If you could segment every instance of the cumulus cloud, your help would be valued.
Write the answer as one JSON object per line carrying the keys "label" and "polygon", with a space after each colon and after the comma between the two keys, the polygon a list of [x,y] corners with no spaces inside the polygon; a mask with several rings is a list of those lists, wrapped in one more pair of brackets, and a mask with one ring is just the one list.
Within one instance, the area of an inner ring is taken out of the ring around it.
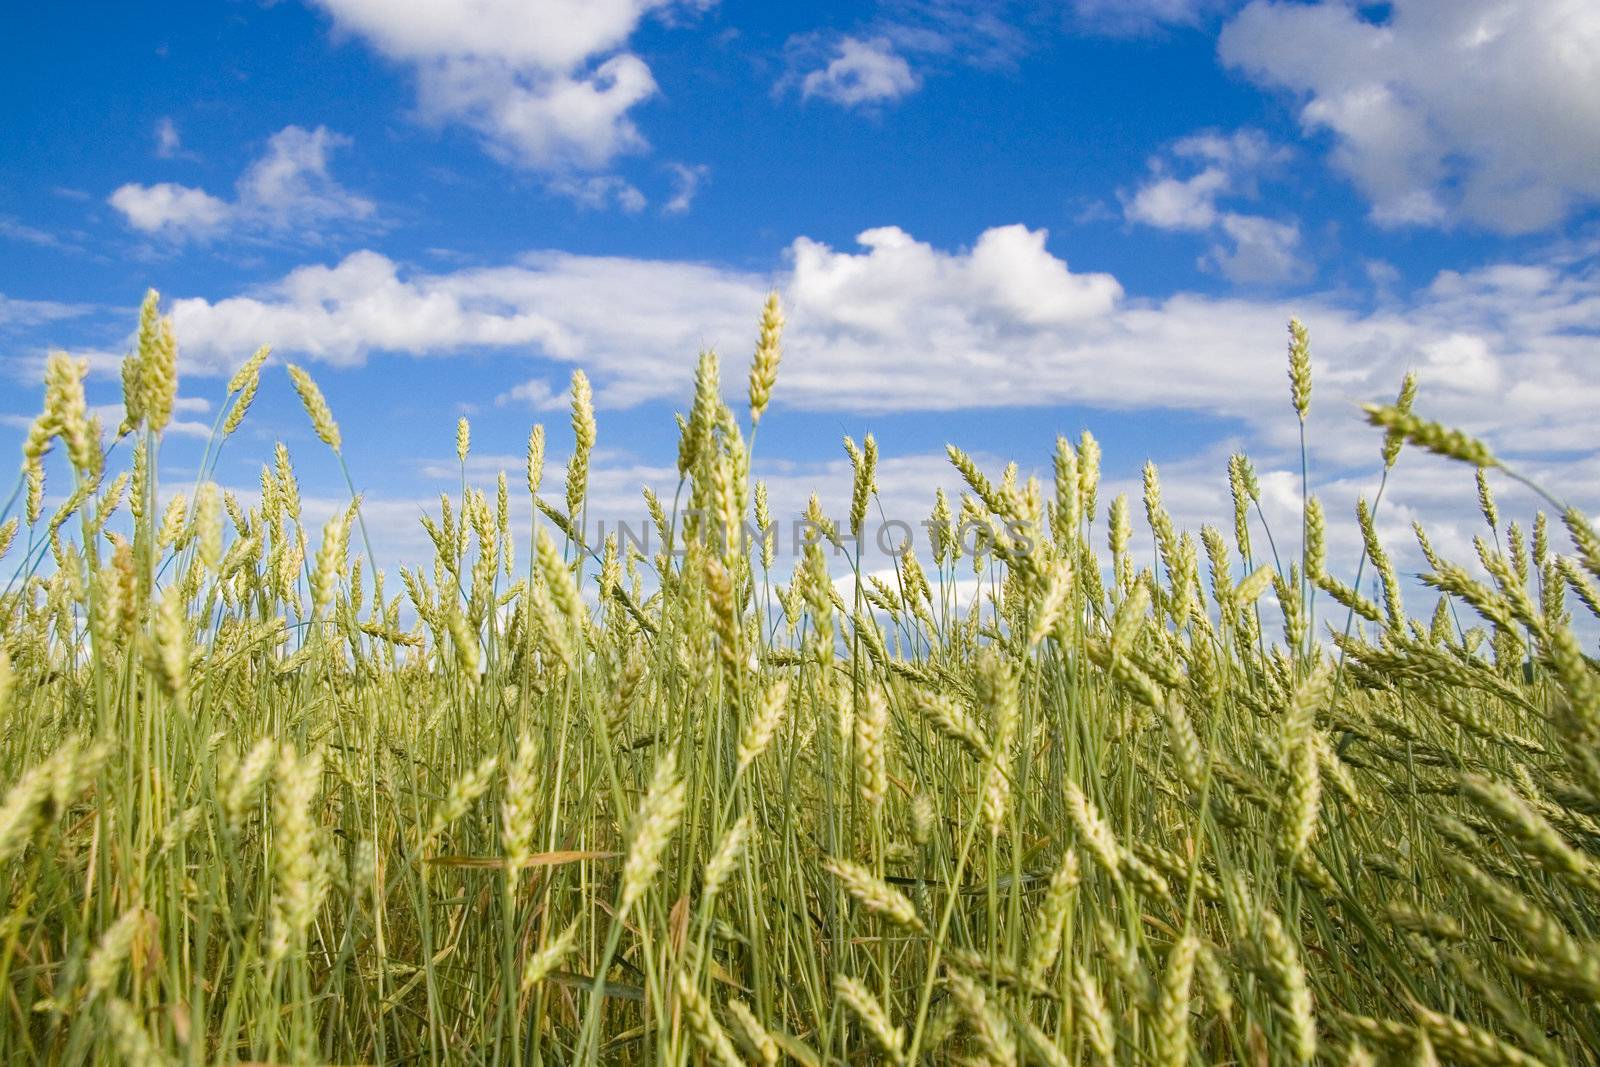
{"label": "cumulus cloud", "polygon": [[202,299],[178,300],[172,305],[185,355],[196,369],[223,371],[268,337],[277,350],[343,365],[359,364],[372,352],[436,355],[487,349],[536,355],[584,365],[602,377],[602,401],[616,405],[675,395],[683,384],[682,373],[703,343],[744,341],[765,291],[759,278],[695,263],[537,252],[504,266],[431,274],[406,269],[375,251],[353,253],[333,266],[305,266],[260,291],[212,302]]}
{"label": "cumulus cloud", "polygon": [[316,0],[341,30],[366,40],[380,53],[413,69],[417,80],[419,113],[430,122],[459,122],[478,133],[486,149],[500,159],[538,172],[562,174],[602,169],[621,154],[643,150],[647,143],[629,113],[658,90],[649,66],[625,46],[643,18],[653,12],[662,15],[703,8],[710,0],[449,0],[419,4],[396,4],[381,0]]}
{"label": "cumulus cloud", "polygon": [[[361,251],[332,267],[304,267],[260,293],[217,301],[182,300],[173,305],[186,351],[214,369],[224,368],[255,338],[270,338],[276,348],[343,363],[356,363],[373,351],[440,353],[475,347],[517,347],[599,370],[611,404],[676,395],[695,354],[704,344],[743,347],[769,278],[695,263],[537,252],[510,266],[434,275],[406,271],[381,254]],[[1011,225],[986,231],[967,252],[942,252],[891,226],[860,234],[861,252],[845,252],[802,237],[792,244],[786,289],[795,321],[814,337],[821,363],[794,362],[794,386],[823,406],[862,404],[875,407],[964,406],[964,389],[948,380],[894,383],[904,375],[877,351],[902,337],[910,348],[932,330],[949,330],[949,340],[933,346],[934,371],[956,372],[966,357],[1005,368],[1011,347],[1054,330],[1091,324],[1116,307],[1122,289],[1110,275],[1076,273],[1045,248],[1045,233]],[[1019,393],[1026,393],[1024,378],[1008,374]]]}
{"label": "cumulus cloud", "polygon": [[107,202],[122,214],[129,225],[146,233],[162,233],[174,236],[199,236],[219,230],[233,215],[230,204],[199,189],[172,183],[149,185],[129,183],[115,189]]}
{"label": "cumulus cloud", "polygon": [[1076,274],[1045,248],[1046,232],[1015,225],[986,230],[968,253],[944,253],[893,226],[867,230],[856,237],[865,252],[839,252],[822,243],[800,237],[791,248],[793,264],[788,290],[792,303],[830,331],[887,337],[926,330],[922,317],[941,304],[950,310],[938,317],[965,330],[994,331],[996,340],[1013,327],[1067,326],[1103,318],[1123,295],[1120,285],[1108,274]]}
{"label": "cumulus cloud", "polygon": [[[774,282],[784,294],[790,322],[778,399],[783,404],[819,411],[927,411],[1067,404],[1118,410],[1170,408],[1251,424],[1284,404],[1282,324],[1295,312],[1312,326],[1317,371],[1313,434],[1330,457],[1371,451],[1367,434],[1353,433],[1355,402],[1389,398],[1405,369],[1420,370],[1424,412],[1516,449],[1568,449],[1587,438],[1600,392],[1593,370],[1593,338],[1600,329],[1600,268],[1580,263],[1495,264],[1464,272],[1444,271],[1423,289],[1367,311],[1332,293],[1285,300],[1179,294],[1158,300],[1127,295],[1112,275],[1074,270],[1047,246],[1045,232],[1010,225],[984,231],[970,248],[944,251],[891,226],[865,231],[851,249],[799,237],[777,275],[684,261],[534,253],[502,266],[433,273],[407,268],[375,252],[358,252],[331,266],[305,266],[263,289],[215,301],[191,297],[173,304],[184,354],[193,368],[224,372],[261,342],[284,353],[351,366],[378,352],[429,355],[492,351],[582,365],[593,375],[603,406],[683,398],[697,352],[709,345],[735,357],[748,348],[761,298]],[[552,403],[554,393],[531,386],[505,402]]]}
{"label": "cumulus cloud", "polygon": [[531,3],[508,0],[452,0],[420,5],[396,5],[383,0],[317,0],[344,30],[364,36],[385,55],[418,62],[442,56],[491,58],[548,70],[574,69],[595,55],[622,47],[648,11],[669,6],[661,0],[535,0]]}
{"label": "cumulus cloud", "polygon": [[[1258,182],[1288,158],[1288,150],[1273,145],[1260,131],[1246,129],[1227,134],[1207,130],[1181,139],[1149,161],[1149,176],[1134,192],[1122,194],[1124,216],[1128,221],[1165,230],[1209,233],[1217,240],[1199,260],[1199,265],[1239,282],[1280,282],[1304,277],[1309,269],[1299,253],[1300,231],[1296,220],[1278,220],[1219,207],[1221,198],[1253,200],[1258,196]],[[1191,171],[1181,177],[1175,170]]]}
{"label": "cumulus cloud", "polygon": [[422,72],[421,112],[430,121],[461,121],[483,135],[487,149],[498,159],[542,171],[594,170],[603,167],[621,154],[642,151],[648,144],[628,114],[635,105],[655,94],[657,87],[647,65],[636,56],[625,54],[611,57],[580,76],[548,73],[530,82],[514,64],[501,60],[453,59],[428,65]]}
{"label": "cumulus cloud", "polygon": [[1308,131],[1327,131],[1335,141],[1331,159],[1370,200],[1372,219],[1384,225],[1447,225],[1458,220],[1503,233],[1527,233],[1555,225],[1576,208],[1600,200],[1600,7],[1588,0],[1536,0],[1512,5],[1499,0],[1395,0],[1381,20],[1342,0],[1298,4],[1255,0],[1225,26],[1218,45],[1222,60],[1259,84],[1293,93],[1301,102],[1300,121]]}
{"label": "cumulus cloud", "polygon": [[350,145],[349,139],[319,126],[314,131],[288,125],[270,138],[265,151],[238,179],[233,200],[224,200],[201,189],[170,183],[121,185],[107,200],[134,229],[179,240],[205,238],[225,231],[248,233],[306,233],[322,225],[368,219],[376,212],[373,202],[346,189],[329,174],[328,159],[333,150]]}
{"label": "cumulus cloud", "polygon": [[1218,218],[1216,199],[1229,185],[1229,176],[1221,167],[1209,167],[1191,176],[1183,179],[1170,176],[1153,177],[1138,189],[1125,203],[1125,215],[1128,220],[1164,229],[1181,230],[1205,230],[1214,225]]}
{"label": "cumulus cloud", "polygon": [[920,79],[886,37],[866,39],[846,36],[838,40],[826,65],[805,74],[800,81],[801,96],[807,98],[818,97],[846,107],[867,106],[893,101],[913,92],[920,86]]}

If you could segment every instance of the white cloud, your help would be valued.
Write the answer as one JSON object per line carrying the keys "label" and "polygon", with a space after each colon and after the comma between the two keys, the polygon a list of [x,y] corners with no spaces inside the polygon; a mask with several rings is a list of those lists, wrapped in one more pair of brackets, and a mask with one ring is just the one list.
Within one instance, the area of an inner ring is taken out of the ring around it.
{"label": "white cloud", "polygon": [[1130,220],[1163,229],[1182,230],[1205,230],[1215,224],[1218,217],[1216,198],[1230,186],[1227,173],[1221,167],[1208,167],[1198,173],[1183,179],[1167,176],[1152,179],[1138,189],[1125,205],[1125,215]]}
{"label": "white cloud", "polygon": [[333,149],[350,145],[349,139],[320,127],[310,131],[291,125],[270,137],[265,153],[248,167],[236,184],[236,197],[229,202],[199,189],[167,182],[149,186],[128,182],[113,192],[107,202],[122,213],[129,225],[140,231],[178,239],[207,237],[227,229],[237,232],[307,233],[329,223],[368,219],[376,209],[371,201],[344,188],[328,172],[328,157]]}
{"label": "white cloud", "polygon": [[417,77],[419,112],[433,122],[461,122],[481,135],[486,148],[497,157],[544,173],[601,169],[622,153],[642,150],[646,143],[628,113],[657,90],[648,65],[624,47],[645,15],[706,7],[706,0],[446,0],[417,4],[396,4],[381,0],[317,0],[341,29],[366,39],[382,54],[412,67]]}
{"label": "white cloud", "polygon": [[846,36],[839,39],[826,66],[805,73],[800,82],[801,95],[806,98],[819,97],[846,107],[880,104],[898,99],[915,91],[920,85],[920,79],[885,36],[866,39]]}
{"label": "white cloud", "polygon": [[656,93],[656,84],[646,64],[635,55],[616,55],[579,75],[546,73],[530,78],[516,66],[497,59],[451,59],[427,65],[420,70],[420,102],[422,115],[432,121],[462,121],[485,137],[485,146],[496,158],[536,170],[557,172],[600,169],[622,154],[641,151],[648,145],[627,112]]}
{"label": "white cloud", "polygon": [[[1600,271],[1591,264],[1501,264],[1439,275],[1427,288],[1373,310],[1354,308],[1338,295],[1246,299],[1180,294],[1156,301],[1127,295],[1112,275],[1074,271],[1046,247],[1044,232],[1013,225],[984,231],[970,249],[945,252],[890,226],[864,232],[851,250],[800,237],[790,245],[787,269],[776,275],[689,262],[535,252],[505,266],[429,274],[364,251],[331,266],[303,267],[262,290],[222,300],[186,299],[173,304],[184,355],[193,368],[225,371],[261,342],[281,353],[353,365],[375,352],[433,355],[487,350],[581,365],[593,375],[604,407],[685,397],[697,351],[716,346],[736,365],[748,349],[761,299],[773,283],[784,293],[790,325],[776,399],[782,404],[819,411],[927,411],[1069,404],[1116,410],[1167,408],[1240,421],[1284,448],[1292,443],[1287,422],[1262,416],[1284,406],[1283,323],[1296,312],[1312,329],[1316,375],[1312,422],[1318,449],[1339,462],[1365,460],[1374,442],[1356,427],[1355,401],[1389,399],[1406,368],[1420,370],[1423,413],[1486,436],[1499,447],[1527,451],[1586,448],[1600,391],[1593,369],[1593,338],[1600,329]],[[505,402],[554,403],[554,393],[531,385]]]}
{"label": "white cloud", "polygon": [[1576,207],[1600,200],[1600,7],[1589,0],[1533,0],[1515,5],[1498,0],[1395,0],[1385,21],[1370,21],[1355,4],[1330,0],[1309,4],[1254,1],[1225,26],[1218,47],[1223,60],[1260,84],[1290,91],[1302,99],[1301,124],[1308,130],[1327,130],[1335,140],[1331,159],[1370,200],[1372,218],[1382,224],[1444,225],[1460,219],[1501,233],[1531,232],[1555,225]]}
{"label": "white cloud", "polygon": [[1482,394],[1497,390],[1501,381],[1500,369],[1485,338],[1478,335],[1453,333],[1441,339],[1427,342],[1420,347],[1425,360],[1424,367],[1435,376],[1444,378],[1456,387]]}
{"label": "white cloud", "polygon": [[109,204],[123,214],[128,224],[145,233],[160,233],[175,237],[204,235],[218,230],[233,214],[231,205],[201,190],[172,183],[160,183],[150,186],[128,183],[116,189],[107,200]]}
{"label": "white cloud", "polygon": [[1297,221],[1283,222],[1264,217],[1229,212],[1221,215],[1218,221],[1222,232],[1232,244],[1216,243],[1200,261],[1202,268],[1216,270],[1234,281],[1272,283],[1303,278],[1309,269],[1300,255],[1301,237]]}
{"label": "white cloud", "polygon": [[[1149,161],[1150,177],[1131,194],[1122,194],[1124,216],[1128,221],[1167,230],[1213,234],[1218,239],[1198,262],[1202,269],[1214,270],[1238,282],[1280,282],[1305,277],[1309,268],[1299,255],[1300,235],[1298,223],[1221,209],[1218,202],[1224,198],[1256,199],[1260,177],[1269,174],[1288,158],[1288,150],[1275,146],[1259,131],[1245,129],[1226,134],[1207,130],[1181,139]],[[1201,168],[1183,178],[1171,173],[1174,164]]]}
{"label": "white cloud", "polygon": [[582,256],[558,252],[532,253],[507,266],[431,274],[405,270],[386,257],[371,251],[354,253],[332,267],[302,267],[264,290],[211,303],[202,299],[178,300],[173,306],[184,355],[196,368],[223,371],[269,336],[278,350],[347,365],[362,362],[370,352],[446,354],[467,349],[508,349],[585,365],[610,379],[602,399],[618,405],[677,393],[701,343],[744,341],[765,291],[758,278],[694,263]]}
{"label": "white cloud", "polygon": [[534,0],[525,3],[508,0],[444,0],[430,4],[398,5],[382,0],[317,0],[342,28],[367,38],[383,53],[399,59],[420,60],[443,56],[491,58],[546,69],[572,69],[595,55],[622,47],[647,11],[668,6],[665,0]]}
{"label": "white cloud", "polygon": [[865,253],[840,252],[804,237],[793,242],[793,267],[787,290],[797,314],[803,308],[816,327],[843,334],[876,335],[886,340],[898,333],[916,335],[934,324],[925,319],[930,313],[947,324],[1000,337],[1014,327],[1068,326],[1106,317],[1123,294],[1120,285],[1108,274],[1076,274],[1044,248],[1046,233],[1016,225],[987,229],[968,254],[949,254],[917,241],[896,226],[866,230],[856,238]]}

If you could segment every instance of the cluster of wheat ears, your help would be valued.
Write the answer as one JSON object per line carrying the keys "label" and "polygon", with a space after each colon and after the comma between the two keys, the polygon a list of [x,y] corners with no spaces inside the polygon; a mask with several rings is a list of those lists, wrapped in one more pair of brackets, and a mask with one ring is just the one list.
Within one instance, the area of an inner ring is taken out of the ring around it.
{"label": "cluster of wheat ears", "polygon": [[[1374,527],[1383,492],[1357,510],[1366,552],[1348,582],[1327,570],[1323,508],[1307,496],[1297,561],[1266,551],[1256,474],[1242,455],[1228,465],[1236,528],[1180,534],[1147,467],[1143,503],[1157,549],[1148,566],[1130,556],[1129,501],[1099,502],[1099,446],[1057,441],[1053,491],[950,453],[970,491],[933,509],[938,530],[977,518],[996,533],[975,596],[953,536],[924,564],[907,551],[891,578],[835,587],[826,541],[806,548],[785,585],[769,539],[738,549],[711,535],[751,514],[750,446],[777,377],[782,319],[775,297],[766,305],[749,382],[748,438],[724,400],[714,356],[701,358],[692,413],[681,421],[679,512],[647,494],[663,553],[580,547],[594,419],[587,379],[576,373],[564,508],[540,498],[546,438],[534,428],[525,474],[537,521],[517,530],[504,474],[492,490],[467,486],[468,426],[458,427],[463,492],[423,522],[436,550],[431,566],[387,576],[352,550],[359,496],[313,534],[283,445],[249,506],[208,479],[256,393],[265,349],[236,374],[191,492],[162,491],[156,462],[176,397],[177,342],[152,293],[123,374],[126,418],[110,442],[84,402],[83,366],[56,355],[0,541],[11,575],[0,596],[0,1057],[6,1062],[628,1063],[1353,1064],[1369,1063],[1574,1064],[1600,1061],[1600,671],[1575,638],[1567,596],[1600,615],[1600,538],[1582,513],[1557,506],[1568,555],[1553,550],[1545,516],[1503,526],[1485,472],[1514,477],[1482,443],[1413,415],[1410,378],[1395,405],[1373,408],[1384,481],[1408,444],[1475,466],[1486,527],[1474,569],[1440,558],[1417,529],[1438,606],[1421,622]],[[875,494],[876,446],[846,442],[856,472],[849,524],[858,534]],[[339,425],[310,377],[288,368],[318,436],[343,465]],[[1297,322],[1289,337],[1291,397],[1303,429],[1312,394],[1309,341]],[[45,509],[46,459],[72,478]]]}

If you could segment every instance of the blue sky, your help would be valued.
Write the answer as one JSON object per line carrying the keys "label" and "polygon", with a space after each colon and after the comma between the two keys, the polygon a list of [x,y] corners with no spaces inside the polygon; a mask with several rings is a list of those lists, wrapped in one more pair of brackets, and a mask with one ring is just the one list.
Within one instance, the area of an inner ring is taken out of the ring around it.
{"label": "blue sky", "polygon": [[[177,320],[185,376],[174,470],[192,462],[227,375],[260,342],[313,371],[335,407],[357,477],[402,552],[420,501],[452,483],[454,418],[473,418],[476,477],[517,468],[530,421],[550,423],[554,453],[567,447],[562,395],[574,365],[590,371],[602,412],[596,487],[612,514],[635,513],[638,484],[670,481],[673,411],[685,403],[699,346],[722,352],[730,397],[741,392],[762,294],[779,288],[792,325],[758,464],[788,506],[814,487],[841,510],[849,482],[838,436],[877,432],[888,507],[925,512],[946,441],[1046,476],[1054,435],[1091,427],[1104,444],[1111,489],[1127,484],[1147,457],[1161,462],[1180,519],[1219,519],[1227,451],[1249,447],[1283,509],[1298,495],[1283,368],[1284,320],[1297,312],[1312,329],[1318,374],[1312,432],[1314,467],[1335,515],[1372,488],[1376,438],[1358,428],[1356,401],[1388,398],[1408,367],[1422,375],[1422,412],[1469,428],[1581,501],[1600,483],[1592,418],[1600,393],[1600,9],[1588,0],[1407,0],[1390,4],[1200,0],[932,1],[790,5],[704,0],[316,0],[211,4],[43,6],[11,13],[0,71],[0,443],[21,441],[44,352],[56,346],[90,359],[92,403],[117,403],[116,369],[145,287],[157,286]],[[285,380],[276,372],[218,476],[243,490],[278,437],[308,466],[308,489],[335,492]],[[1400,536],[1413,516],[1445,526],[1445,544],[1466,547],[1471,478],[1421,459],[1398,483],[1386,523]]]}

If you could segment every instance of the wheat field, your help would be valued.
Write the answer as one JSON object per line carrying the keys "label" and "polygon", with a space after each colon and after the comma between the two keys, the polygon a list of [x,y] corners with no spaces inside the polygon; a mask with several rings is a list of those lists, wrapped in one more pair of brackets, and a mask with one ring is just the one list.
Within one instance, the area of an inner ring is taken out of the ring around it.
{"label": "wheat field", "polygon": [[[479,489],[465,480],[470,427],[459,426],[463,492],[424,521],[435,558],[386,573],[374,569],[358,495],[322,529],[307,529],[288,451],[264,458],[259,495],[226,492],[208,478],[255,396],[267,350],[238,370],[194,486],[164,485],[158,457],[177,391],[177,342],[152,293],[123,373],[126,420],[104,428],[87,413],[81,365],[56,355],[0,537],[6,583],[0,598],[0,1058],[9,1063],[1080,1064],[1589,1064],[1600,1060],[1600,669],[1575,636],[1573,612],[1600,614],[1600,536],[1576,509],[1502,520],[1484,470],[1515,478],[1482,443],[1414,414],[1415,380],[1369,415],[1378,492],[1356,515],[1365,547],[1357,574],[1331,573],[1323,507],[1307,493],[1297,560],[1269,549],[1250,460],[1228,464],[1236,528],[1177,531],[1147,466],[1143,506],[1157,558],[1133,558],[1129,500],[1102,500],[1095,439],[1056,442],[1053,486],[988,472],[952,448],[966,493],[933,499],[934,555],[904,554],[890,579],[836,584],[830,538],[859,533],[876,492],[876,444],[846,442],[856,474],[847,530],[831,530],[780,574],[771,537],[744,543],[720,531],[770,523],[764,487],[751,485],[751,442],[778,380],[782,317],[775,297],[761,316],[745,412],[725,404],[715,356],[703,356],[679,448],[679,484],[648,498],[662,552],[581,543],[595,419],[586,378],[573,376],[573,453],[557,505],[543,497],[544,430],[532,433],[526,471]],[[1419,528],[1427,590],[1399,575],[1375,529],[1389,471],[1415,448],[1460,460],[1463,505],[1486,522],[1471,565],[1439,558]],[[301,460],[344,466],[339,424],[310,376],[288,368],[326,455]],[[1307,334],[1291,325],[1287,418],[1305,424],[1314,378]],[[992,550],[975,563],[955,535],[958,521],[985,525]],[[510,520],[511,493],[538,507],[532,529]]]}

